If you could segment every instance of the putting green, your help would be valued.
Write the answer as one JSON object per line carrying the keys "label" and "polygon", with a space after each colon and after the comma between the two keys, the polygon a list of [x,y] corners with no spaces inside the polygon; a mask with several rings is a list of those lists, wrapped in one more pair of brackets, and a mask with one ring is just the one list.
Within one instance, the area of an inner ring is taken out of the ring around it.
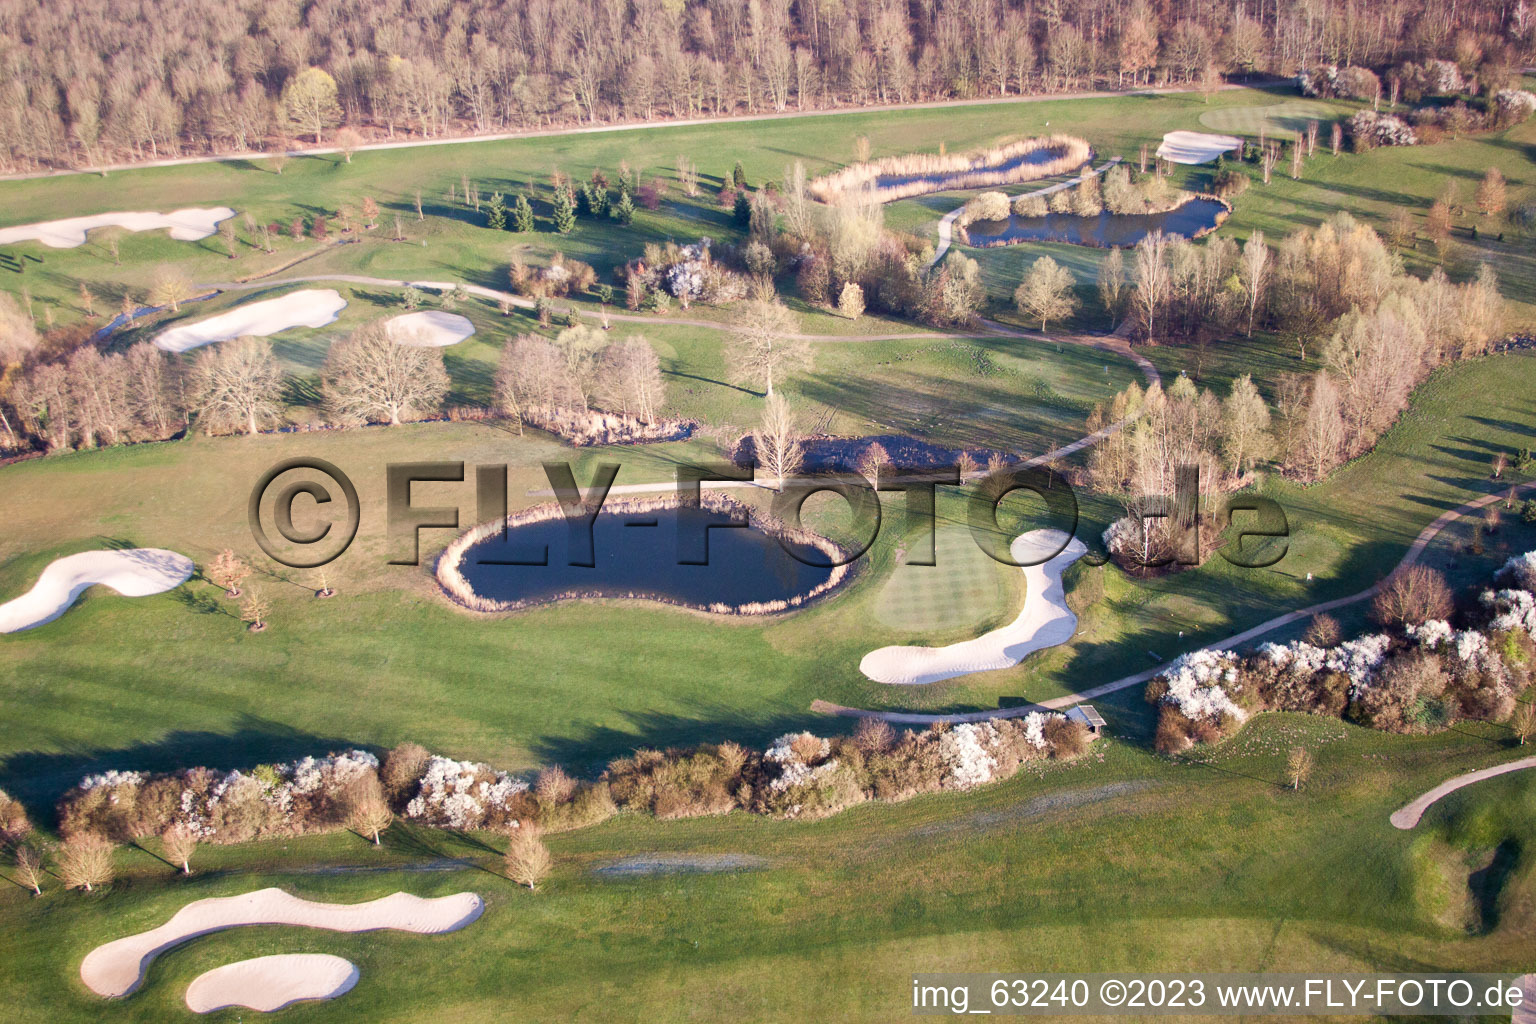
{"label": "putting green", "polygon": [[[935,566],[900,564],[877,596],[874,614],[884,624],[896,629],[927,633],[978,625],[1012,612],[1018,585],[1014,578],[1019,572],[991,559],[977,545],[966,528],[953,526],[937,530]],[[907,554],[914,553],[909,539]]]}
{"label": "putting green", "polygon": [[1204,127],[1224,133],[1257,136],[1262,130],[1267,136],[1282,135],[1305,130],[1309,121],[1315,120],[1325,123],[1333,119],[1337,111],[1328,104],[1320,101],[1294,100],[1272,105],[1228,107],[1207,111],[1198,118]]}

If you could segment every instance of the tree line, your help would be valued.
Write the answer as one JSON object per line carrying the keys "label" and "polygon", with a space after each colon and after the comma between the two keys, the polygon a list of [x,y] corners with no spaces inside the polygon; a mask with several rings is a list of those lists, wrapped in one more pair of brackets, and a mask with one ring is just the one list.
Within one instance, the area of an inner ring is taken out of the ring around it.
{"label": "tree line", "polygon": [[1429,58],[1449,58],[1463,73],[1493,87],[1530,55],[1536,24],[1530,5],[1477,0],[1445,5],[1416,0],[1390,5],[1302,2],[1223,6],[1183,0],[1039,0],[943,0],[907,7],[855,0],[633,0],[629,2],[472,0],[450,5],[420,0],[319,0],[306,4],[149,0],[131,6],[100,4],[0,5],[0,60],[6,72],[0,109],[0,167],[11,170],[263,148],[291,139],[321,141],[338,126],[353,146],[358,132],[429,137],[540,126],[1024,94],[1092,87],[1211,81],[1221,74],[1280,73],[1331,65],[1371,67]]}

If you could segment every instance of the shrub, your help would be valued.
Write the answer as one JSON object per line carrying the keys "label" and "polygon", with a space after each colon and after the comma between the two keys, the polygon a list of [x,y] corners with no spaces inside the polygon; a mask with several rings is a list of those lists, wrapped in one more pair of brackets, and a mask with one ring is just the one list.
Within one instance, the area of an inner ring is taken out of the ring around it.
{"label": "shrub", "polygon": [[1418,140],[1412,128],[1400,118],[1387,114],[1380,114],[1371,110],[1360,110],[1348,120],[1348,129],[1358,149],[1367,149],[1377,146],[1409,146],[1417,144]]}
{"label": "shrub", "polygon": [[95,834],[83,834],[69,839],[61,846],[58,857],[58,871],[67,888],[78,888],[87,891],[110,884],[115,876],[115,870],[113,862],[114,844]]}
{"label": "shrub", "polygon": [[434,756],[429,760],[416,792],[406,805],[404,816],[409,820],[425,824],[464,829],[507,829],[521,818],[532,818],[536,812],[527,783],[484,764]]}
{"label": "shrub", "polygon": [[393,805],[398,805],[415,792],[427,768],[431,756],[427,750],[418,744],[407,742],[397,746],[388,753],[382,767],[380,775],[386,796]]}
{"label": "shrub", "polygon": [[0,789],[0,848],[17,844],[31,832],[31,825],[22,804]]}
{"label": "shrub", "polygon": [[1362,689],[1356,700],[1356,713],[1361,720],[1375,728],[1391,732],[1422,732],[1444,727],[1450,721],[1448,710],[1441,700],[1450,681],[1439,655],[1420,649],[1399,654],[1388,661],[1373,684]]}
{"label": "shrub", "polygon": [[735,807],[749,759],[742,748],[731,742],[685,750],[640,750],[630,757],[613,761],[604,775],[615,801],[622,806],[646,810],[661,818],[677,818],[727,813]]}
{"label": "shrub", "polygon": [[1231,168],[1226,168],[1217,172],[1213,179],[1212,186],[1212,192],[1218,197],[1229,200],[1238,196],[1245,192],[1251,183],[1251,177],[1241,169]]}
{"label": "shrub", "polygon": [[1415,565],[1393,575],[1372,601],[1373,620],[1384,626],[1404,626],[1448,617],[1452,609],[1452,599],[1450,590],[1442,574],[1425,566]]}
{"label": "shrub", "polygon": [[1013,202],[1013,212],[1020,217],[1043,217],[1048,214],[1049,208],[1045,197],[1037,195],[1025,195],[1016,198]]}
{"label": "shrub", "polygon": [[560,766],[556,765],[541,770],[536,778],[534,790],[541,803],[559,804],[567,801],[576,793],[577,783]]}
{"label": "shrub", "polygon": [[958,220],[961,227],[977,221],[991,221],[1006,220],[1010,213],[1010,200],[1003,192],[989,191],[980,193],[965,203],[963,210]]}
{"label": "shrub", "polygon": [[521,822],[511,830],[509,846],[504,855],[504,861],[509,879],[533,890],[547,875],[551,866],[551,855],[543,842],[537,825],[531,822]]}

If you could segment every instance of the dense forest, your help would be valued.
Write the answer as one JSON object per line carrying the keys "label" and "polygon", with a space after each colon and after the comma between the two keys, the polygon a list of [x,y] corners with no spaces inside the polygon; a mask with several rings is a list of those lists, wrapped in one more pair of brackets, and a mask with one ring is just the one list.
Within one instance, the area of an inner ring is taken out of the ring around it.
{"label": "dense forest", "polygon": [[137,2],[0,0],[0,172],[255,149],[292,141],[427,136],[621,120],[644,120],[1213,80],[1219,75],[1293,74],[1326,65],[1382,67],[1433,57],[1453,58],[1475,89],[1500,88],[1532,49],[1536,15],[1524,0],[1462,0],[1448,5],[1419,0],[1238,0],[1230,5],[1204,0],[914,0],[904,5],[857,0],[353,0],[141,0]]}

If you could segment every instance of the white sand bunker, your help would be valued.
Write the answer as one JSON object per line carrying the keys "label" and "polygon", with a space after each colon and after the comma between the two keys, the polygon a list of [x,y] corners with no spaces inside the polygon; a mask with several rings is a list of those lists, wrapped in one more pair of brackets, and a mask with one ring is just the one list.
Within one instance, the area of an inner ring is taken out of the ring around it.
{"label": "white sand bunker", "polygon": [[55,560],[45,568],[34,585],[27,593],[0,606],[0,633],[12,633],[44,625],[62,615],[87,588],[99,584],[107,586],[124,597],[143,597],[171,590],[191,577],[194,567],[192,560],[178,553],[163,549],[139,548],[135,549],[87,551]]}
{"label": "white sand bunker", "polygon": [[232,1007],[241,1007],[262,1012],[272,1012],[301,1001],[334,999],[351,990],[360,978],[357,968],[347,960],[337,956],[320,954],[287,954],[248,959],[216,968],[200,975],[186,988],[185,1001],[190,1010],[201,1014]]}
{"label": "white sand bunker", "polygon": [[1087,552],[1084,543],[1057,530],[1032,530],[1017,537],[1009,547],[1015,562],[1034,562],[1066,542],[1066,547],[1043,564],[1023,566],[1027,590],[1023,608],[1013,623],[968,641],[942,647],[890,646],[872,651],[861,660],[860,671],[877,682],[904,685],[928,684],[967,674],[1013,667],[1030,653],[1067,642],[1075,631],[1077,618],[1065,605],[1061,576],[1066,567]]}
{"label": "white sand bunker", "polygon": [[34,240],[53,248],[74,248],[85,243],[88,231],[101,227],[118,226],[136,232],[168,227],[172,240],[193,241],[210,236],[216,231],[219,222],[234,216],[235,211],[227,207],[180,209],[167,214],[152,212],[121,212],[71,218],[0,229],[0,245]]}
{"label": "white sand bunker", "polygon": [[250,336],[268,336],[293,327],[317,328],[335,321],[347,304],[335,289],[311,289],[249,304],[209,318],[167,330],[156,337],[153,342],[165,351],[184,352],[206,344]]}
{"label": "white sand bunker", "polygon": [[1156,152],[1157,156],[1175,163],[1193,165],[1209,162],[1226,153],[1230,153],[1242,144],[1242,139],[1232,136],[1180,130],[1166,133]]}
{"label": "white sand bunker", "polygon": [[400,892],[369,902],[352,905],[310,902],[275,887],[236,896],[202,899],[185,906],[159,927],[97,946],[83,959],[79,973],[86,986],[103,997],[122,997],[137,989],[150,963],[160,953],[193,938],[233,927],[253,925],[289,925],[352,933],[386,929],[433,935],[465,928],[482,914],[484,903],[478,895],[464,892],[431,900]]}
{"label": "white sand bunker", "polygon": [[447,347],[458,343],[475,334],[475,327],[469,319],[461,315],[440,311],[422,311],[394,317],[386,322],[385,328],[389,336],[401,345],[416,347]]}

